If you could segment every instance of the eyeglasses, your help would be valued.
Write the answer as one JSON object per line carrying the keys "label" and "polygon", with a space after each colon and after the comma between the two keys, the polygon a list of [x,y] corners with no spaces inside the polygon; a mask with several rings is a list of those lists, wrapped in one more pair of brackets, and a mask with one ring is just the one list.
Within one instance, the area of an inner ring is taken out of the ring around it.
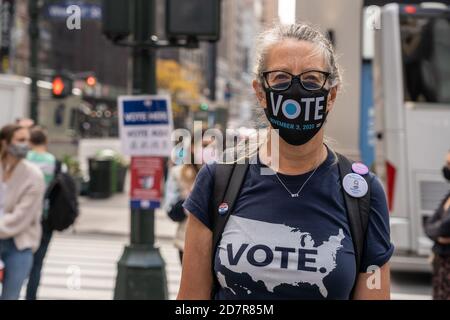
{"label": "eyeglasses", "polygon": [[322,89],[325,85],[331,73],[323,71],[316,70],[312,70],[304,72],[298,75],[294,75],[285,71],[275,70],[273,71],[262,72],[262,75],[268,87],[274,91],[284,91],[289,89],[292,85],[294,79],[298,79],[303,88],[308,91],[317,91]]}

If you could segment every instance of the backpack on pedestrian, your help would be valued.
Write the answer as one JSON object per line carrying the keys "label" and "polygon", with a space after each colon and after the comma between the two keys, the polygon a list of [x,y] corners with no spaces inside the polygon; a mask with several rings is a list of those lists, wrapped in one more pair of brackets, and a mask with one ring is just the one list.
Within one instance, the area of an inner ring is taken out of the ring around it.
{"label": "backpack on pedestrian", "polygon": [[60,231],[64,231],[74,224],[79,214],[78,191],[74,180],[68,173],[61,171],[61,165],[58,161],[56,168],[54,178],[47,189],[45,197],[47,204],[47,213],[44,222],[50,230]]}
{"label": "backpack on pedestrian", "polygon": [[[213,195],[210,207],[210,215],[212,218],[213,231],[212,246],[213,247],[211,268],[214,275],[215,253],[228,220],[233,211],[249,167],[248,158],[245,164],[217,164],[215,175]],[[344,200],[346,206],[350,232],[352,237],[355,250],[356,270],[360,270],[361,262],[368,225],[370,209],[370,182],[367,174],[363,177],[367,182],[369,188],[365,196],[358,198],[351,197],[347,192],[343,191]],[[353,173],[352,164],[354,163],[341,154],[337,154],[339,172],[341,183],[346,175]],[[212,300],[220,285],[214,276],[214,280],[212,294]],[[225,203],[228,208],[227,213],[223,215],[219,214],[220,207]],[[355,281],[351,296],[352,296],[356,285]]]}
{"label": "backpack on pedestrian", "polygon": [[184,199],[183,199],[181,200],[180,200],[170,208],[167,212],[168,215],[171,220],[175,222],[183,222],[187,217],[183,207]]}

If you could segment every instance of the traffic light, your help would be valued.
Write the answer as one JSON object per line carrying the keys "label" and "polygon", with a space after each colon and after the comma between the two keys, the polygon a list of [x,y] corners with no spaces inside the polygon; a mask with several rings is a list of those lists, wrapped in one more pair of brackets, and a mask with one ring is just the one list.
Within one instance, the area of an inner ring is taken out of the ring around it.
{"label": "traffic light", "polygon": [[54,98],[64,98],[70,95],[71,95],[72,91],[73,83],[72,85],[72,80],[62,75],[57,75],[53,77],[52,84],[52,94]]}
{"label": "traffic light", "polygon": [[97,84],[97,80],[96,77],[92,76],[88,76],[86,79],[86,84],[91,87],[93,87]]}
{"label": "traffic light", "polygon": [[125,0],[102,0],[102,31],[105,36],[109,39],[114,42],[122,40],[128,37],[131,33],[130,4],[131,1]]}
{"label": "traffic light", "polygon": [[214,42],[219,40],[220,36],[220,24],[221,19],[220,15],[221,9],[221,0],[167,0],[166,5],[166,33],[169,38],[195,38],[201,41],[209,41]]}
{"label": "traffic light", "polygon": [[203,111],[208,111],[209,109],[209,105],[206,103],[201,103],[200,105],[200,109]]}

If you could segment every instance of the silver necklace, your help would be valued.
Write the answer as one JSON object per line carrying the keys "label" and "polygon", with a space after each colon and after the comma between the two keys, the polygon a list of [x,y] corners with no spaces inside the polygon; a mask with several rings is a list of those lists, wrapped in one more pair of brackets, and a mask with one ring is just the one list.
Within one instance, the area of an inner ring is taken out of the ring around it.
{"label": "silver necklace", "polygon": [[275,173],[276,176],[278,180],[286,190],[291,196],[293,198],[298,198],[300,194],[308,182],[316,172],[320,165],[318,166],[316,166],[316,167],[312,173],[308,178],[303,184],[297,193],[292,193],[287,187],[281,179],[278,174],[279,173]]}

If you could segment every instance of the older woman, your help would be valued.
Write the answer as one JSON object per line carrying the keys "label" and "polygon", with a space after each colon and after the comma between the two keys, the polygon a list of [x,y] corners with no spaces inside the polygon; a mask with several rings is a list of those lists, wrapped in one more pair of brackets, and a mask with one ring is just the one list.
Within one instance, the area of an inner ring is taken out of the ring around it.
{"label": "older woman", "polygon": [[[251,162],[233,209],[217,247],[212,246],[212,219],[210,206],[217,164],[207,165],[199,172],[194,189],[184,206],[190,213],[187,228],[185,253],[179,299],[256,299],[390,299],[390,274],[388,262],[393,252],[390,236],[388,212],[385,195],[378,179],[372,173],[364,172],[370,184],[370,212],[361,259],[358,270],[343,190],[353,194],[352,186],[343,184],[340,178],[337,155],[324,144],[324,124],[335,103],[341,79],[333,48],[329,40],[313,27],[303,24],[277,26],[261,35],[256,76],[253,85],[259,104],[263,108],[272,130],[276,129],[279,139],[279,150],[271,150],[271,135],[259,149],[255,161]],[[261,175],[261,168],[273,169],[275,175]],[[214,272],[211,272],[211,261],[214,261]]]}
{"label": "older woman", "polygon": [[0,193],[2,193],[0,208],[0,260],[4,262],[5,268],[1,300],[14,300],[19,298],[22,285],[29,275],[33,260],[33,253],[39,246],[41,234],[41,226],[40,219],[42,212],[43,201],[45,189],[44,177],[39,169],[24,159],[28,154],[29,130],[17,125],[7,125],[0,132]]}

